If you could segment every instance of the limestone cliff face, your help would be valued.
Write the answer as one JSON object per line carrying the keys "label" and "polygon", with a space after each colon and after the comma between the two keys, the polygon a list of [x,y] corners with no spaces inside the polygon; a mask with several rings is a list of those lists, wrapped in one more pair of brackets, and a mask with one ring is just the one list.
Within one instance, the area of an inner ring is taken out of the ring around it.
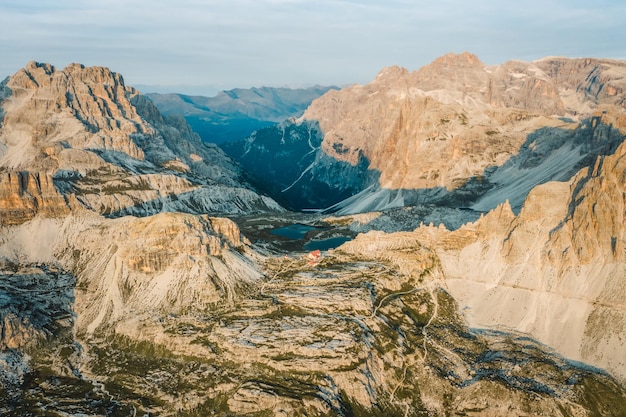
{"label": "limestone cliff face", "polygon": [[620,61],[548,59],[531,63],[511,61],[498,66],[486,66],[471,54],[447,55],[413,73],[399,68],[386,68],[369,84],[329,92],[312,103],[302,118],[318,121],[325,136],[322,146],[325,152],[339,160],[354,164],[359,151],[370,161],[370,169],[381,171],[380,185],[385,188],[408,188],[455,187],[471,176],[482,175],[486,167],[501,164],[514,154],[529,134],[543,127],[565,126],[558,116],[578,117],[587,116],[600,104],[618,104],[624,97],[620,94],[626,73],[626,64]]}
{"label": "limestone cliff face", "polygon": [[[86,209],[60,218],[37,216],[21,224],[2,227],[0,238],[0,384],[1,397],[11,399],[0,403],[0,414],[20,414],[25,410],[36,412],[45,408],[63,413],[79,411],[94,415],[105,415],[122,407],[125,415],[132,415],[133,403],[137,397],[100,395],[105,386],[92,380],[107,381],[110,369],[119,369],[129,375],[134,366],[129,363],[118,368],[92,341],[106,339],[106,348],[120,338],[138,343],[166,345],[180,354],[205,354],[200,344],[189,344],[189,340],[166,328],[164,323],[175,317],[190,317],[230,308],[251,292],[262,275],[254,263],[259,257],[252,250],[235,223],[228,219],[177,213],[167,213],[139,218],[129,216],[117,219],[106,219]],[[170,398],[168,394],[162,396],[164,411],[192,405]],[[112,356],[124,355],[125,349],[119,348]],[[101,359],[107,371],[97,370]],[[156,369],[143,366],[146,375]],[[139,357],[154,361],[154,354]]]}
{"label": "limestone cliff face", "polygon": [[534,63],[554,80],[559,89],[559,93],[569,111],[575,114],[581,112],[580,103],[586,103],[592,108],[599,105],[615,105],[625,109],[626,103],[624,96],[626,89],[626,64],[622,61],[586,58],[582,59],[554,58],[545,58]]}
{"label": "limestone cliff face", "polygon": [[236,225],[228,220],[167,213],[142,219],[125,218],[106,223],[91,225],[79,231],[61,251],[62,262],[72,271],[76,271],[82,290],[77,294],[76,307],[80,314],[77,324],[80,331],[93,332],[101,326],[106,327],[117,326],[117,331],[135,336],[137,331],[134,327],[139,316],[145,318],[153,311],[181,314],[187,311],[204,310],[216,305],[224,304],[260,276],[254,269],[249,259],[241,255],[246,249]]}
{"label": "limestone cliff face", "polygon": [[73,203],[65,199],[55,187],[51,176],[39,173],[19,172],[0,173],[0,226],[19,224],[40,214],[46,217],[62,217],[69,214]]}
{"label": "limestone cliff face", "polygon": [[[3,195],[5,210],[13,210],[0,223],[17,223],[31,219],[36,212],[54,212],[53,204],[62,205],[64,200],[109,216],[148,215],[163,211],[208,212],[243,212],[281,209],[272,199],[258,195],[243,181],[240,169],[217,147],[203,144],[182,118],[163,117],[150,101],[132,88],[125,85],[122,76],[102,67],[86,67],[73,63],[61,71],[50,65],[31,62],[0,85],[0,174],[9,188]],[[21,180],[23,190],[14,187],[17,176],[32,177],[33,181]],[[50,202],[53,195],[57,203]]]}

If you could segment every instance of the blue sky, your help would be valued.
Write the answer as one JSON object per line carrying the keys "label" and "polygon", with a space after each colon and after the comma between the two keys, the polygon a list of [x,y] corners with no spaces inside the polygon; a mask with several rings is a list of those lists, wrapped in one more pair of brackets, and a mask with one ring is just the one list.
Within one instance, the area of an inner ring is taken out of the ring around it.
{"label": "blue sky", "polygon": [[10,75],[31,60],[51,63],[60,69],[72,62],[106,66],[122,74],[129,85],[160,85],[166,90],[203,94],[234,87],[367,83],[385,66],[400,65],[413,70],[448,52],[471,51],[487,64],[497,64],[510,59],[534,60],[549,55],[626,59],[626,2],[622,0],[521,0],[516,2],[497,0],[362,0],[96,0],[3,0],[0,4],[0,78]]}

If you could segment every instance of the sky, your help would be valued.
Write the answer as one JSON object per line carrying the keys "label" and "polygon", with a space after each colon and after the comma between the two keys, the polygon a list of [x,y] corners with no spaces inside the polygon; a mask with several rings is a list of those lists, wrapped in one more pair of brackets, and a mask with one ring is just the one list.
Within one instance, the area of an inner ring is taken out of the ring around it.
{"label": "sky", "polygon": [[105,66],[123,75],[127,85],[139,86],[143,92],[156,91],[211,95],[222,89],[273,86],[345,85],[370,82],[384,66],[398,65],[414,70],[449,52],[471,51],[487,64],[494,65],[513,59],[529,61],[548,56],[591,57],[626,59],[626,1],[622,0],[428,0],[58,0],[0,0],[0,80],[12,74],[32,60],[50,63],[61,69],[70,63]]}

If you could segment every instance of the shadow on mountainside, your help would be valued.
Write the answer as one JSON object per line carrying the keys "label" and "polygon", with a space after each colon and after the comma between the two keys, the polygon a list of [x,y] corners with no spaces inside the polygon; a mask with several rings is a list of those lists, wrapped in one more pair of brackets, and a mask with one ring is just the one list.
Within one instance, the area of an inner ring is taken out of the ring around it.
{"label": "shadow on mountainside", "polygon": [[[443,223],[449,228],[456,228],[464,222],[474,220],[479,213],[488,211],[508,200],[515,213],[520,210],[528,194],[535,186],[550,181],[567,181],[583,167],[592,166],[599,156],[612,154],[624,138],[620,131],[598,117],[592,117],[568,128],[544,127],[530,134],[517,153],[501,166],[487,167],[482,174],[467,179],[460,187],[450,190],[444,187],[421,189],[384,189],[379,186],[380,172],[369,168],[369,160],[361,153],[357,165],[352,165],[329,156],[321,149],[323,134],[317,123],[308,121],[298,124],[287,122],[258,131],[245,141],[224,145],[225,151],[245,169],[248,181],[290,210],[322,209],[325,213],[344,215],[366,212],[396,210],[399,219],[417,215],[426,222]],[[103,213],[108,217],[119,217],[125,215],[145,216],[164,211],[179,211],[191,213],[225,213],[264,212],[268,210],[261,199],[245,199],[235,191],[215,184],[198,184],[191,173],[185,177],[201,188],[177,193],[159,194],[158,198]],[[155,172],[156,168],[150,164],[129,158],[119,161],[114,154],[99,152],[102,157],[138,173]],[[420,210],[398,212],[405,207],[414,207]],[[438,211],[437,216],[423,215],[429,211]],[[136,165],[130,164],[128,160],[136,161]],[[129,190],[119,189],[120,194]]]}
{"label": "shadow on mountainside", "polygon": [[74,315],[72,308],[75,300],[74,289],[76,278],[70,274],[42,265],[23,268],[8,261],[0,275],[0,349],[17,348],[38,343],[45,339],[59,337],[64,335],[71,338]]}
{"label": "shadow on mountainside", "polygon": [[516,154],[511,156],[504,165],[487,167],[482,174],[466,179],[463,185],[452,190],[442,187],[423,189],[384,189],[379,186],[380,172],[369,168],[369,161],[361,153],[359,163],[355,166],[329,156],[320,148],[324,135],[317,122],[307,121],[297,124],[288,122],[258,131],[246,140],[222,145],[223,149],[247,171],[250,181],[274,199],[289,208],[298,211],[309,208],[325,208],[326,213],[350,214],[420,205],[435,205],[440,207],[463,208],[485,213],[508,199],[514,211],[518,213],[532,187],[550,181],[567,181],[582,168],[594,164],[598,156],[612,154],[624,138],[617,128],[602,122],[601,117],[591,117],[570,128],[544,127],[528,135],[527,139]]}
{"label": "shadow on mountainside", "polygon": [[237,89],[222,91],[213,97],[193,96],[172,93],[168,94],[148,93],[147,95],[164,115],[181,114],[204,142],[219,143],[229,142],[247,138],[255,131],[278,124],[282,121],[291,117],[299,117],[315,98],[319,97],[331,89],[338,89],[333,86],[314,86],[307,88],[281,88],[265,87],[246,89]]}
{"label": "shadow on mountainside", "polygon": [[511,156],[504,165],[487,167],[481,175],[470,177],[458,188],[449,190],[444,187],[436,187],[425,189],[385,189],[373,184],[347,199],[329,207],[326,211],[342,214],[382,210],[400,207],[430,204],[442,207],[457,208],[468,208],[475,211],[486,212],[509,200],[514,213],[519,212],[529,192],[538,185],[551,181],[567,181],[581,169],[595,164],[598,157],[612,154],[624,140],[624,135],[611,125],[603,123],[600,117],[592,117],[579,123],[577,127],[570,129],[544,127],[528,135],[527,139],[516,154]]}
{"label": "shadow on mountainside", "polygon": [[215,216],[226,215],[241,215],[245,214],[253,215],[274,213],[278,212],[273,206],[254,192],[250,190],[219,185],[212,186],[201,186],[197,188],[179,193],[161,193],[158,198],[143,201],[139,201],[134,204],[115,210],[110,209],[104,210],[101,214],[109,218],[116,218],[129,215],[137,217],[147,217],[163,212],[169,212],[193,214],[206,214]]}
{"label": "shadow on mountainside", "polygon": [[296,211],[325,208],[337,203],[357,193],[373,183],[377,183],[381,173],[369,169],[369,161],[361,153],[358,163],[354,165],[332,158],[322,151],[321,144],[324,136],[317,122],[307,121],[297,124],[286,120],[281,124],[256,131],[248,139],[236,142],[226,143],[220,145],[228,155],[240,164],[247,174],[247,180],[285,207]]}
{"label": "shadow on mountainside", "polygon": [[547,127],[538,130],[528,135],[526,142],[521,146],[519,151],[500,167],[492,167],[484,171],[483,177],[493,185],[487,192],[479,197],[471,207],[476,210],[489,211],[508,199],[514,212],[519,212],[529,192],[536,186],[551,181],[567,181],[581,169],[595,164],[598,157],[612,154],[625,139],[624,135],[612,125],[603,123],[601,117],[593,117],[581,121],[574,129],[567,129]]}
{"label": "shadow on mountainside", "polygon": [[[123,404],[101,388],[100,383],[95,383],[84,377],[81,370],[85,360],[84,350],[75,338],[75,321],[76,315],[74,311],[76,280],[75,276],[54,266],[43,264],[19,264],[6,260],[0,261],[0,369],[0,415],[26,415],[33,416],[74,414],[79,415],[132,415],[133,406]],[[19,262],[19,257],[12,261]]]}

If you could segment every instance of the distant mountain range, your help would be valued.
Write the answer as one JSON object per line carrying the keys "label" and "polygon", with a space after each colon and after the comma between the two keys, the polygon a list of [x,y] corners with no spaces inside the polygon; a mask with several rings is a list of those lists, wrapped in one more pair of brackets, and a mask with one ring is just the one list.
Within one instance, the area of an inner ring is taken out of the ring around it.
{"label": "distant mountain range", "polygon": [[246,89],[235,89],[223,91],[213,97],[195,96],[172,93],[168,94],[150,93],[146,94],[164,115],[182,115],[190,125],[200,136],[204,142],[222,143],[244,138],[248,136],[254,131],[277,123],[292,117],[299,117],[312,101],[335,87],[314,86],[307,88],[281,88],[265,87]]}

